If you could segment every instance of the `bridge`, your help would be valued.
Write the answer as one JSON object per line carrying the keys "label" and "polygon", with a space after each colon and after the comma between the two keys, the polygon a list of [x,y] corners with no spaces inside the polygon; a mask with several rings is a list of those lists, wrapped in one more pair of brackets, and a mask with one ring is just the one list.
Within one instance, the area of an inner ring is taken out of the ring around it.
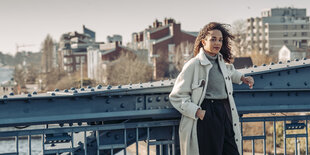
{"label": "bridge", "polygon": [[[178,127],[180,115],[170,104],[168,96],[174,84],[174,80],[167,80],[145,83],[114,86],[101,86],[82,88],[78,89],[74,88],[63,90],[56,90],[42,94],[34,93],[23,95],[5,95],[0,98],[0,138],[10,138],[15,140],[15,147],[12,152],[6,152],[2,154],[19,154],[26,149],[27,154],[36,154],[32,150],[34,137],[40,137],[41,152],[37,154],[69,154],[82,155],[129,154],[128,147],[134,148],[134,154],[147,154],[170,155],[179,154]],[[308,124],[310,117],[307,113],[310,109],[310,60],[304,59],[296,61],[280,62],[238,70],[245,74],[251,76],[255,79],[254,89],[250,89],[245,85],[234,85],[234,95],[240,119],[242,130],[242,145],[251,143],[250,151],[254,154],[258,150],[264,154],[268,151],[274,154],[281,152],[285,154],[293,149],[295,154],[302,153],[308,154]],[[254,135],[248,134],[246,126],[251,126],[251,124],[261,124],[260,132]],[[27,138],[28,142],[27,147],[21,148],[19,140]],[[294,144],[286,143],[293,138]],[[270,114],[283,114],[281,115],[263,115]],[[263,143],[259,148],[257,143]],[[9,131],[8,127],[15,127]],[[280,139],[284,143],[279,143]],[[272,145],[268,145],[271,141]]]}

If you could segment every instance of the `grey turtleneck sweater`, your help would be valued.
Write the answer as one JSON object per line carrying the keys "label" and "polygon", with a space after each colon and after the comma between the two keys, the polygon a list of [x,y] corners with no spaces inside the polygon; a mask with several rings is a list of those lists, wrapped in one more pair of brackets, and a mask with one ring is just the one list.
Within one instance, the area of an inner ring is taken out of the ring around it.
{"label": "grey turtleneck sweater", "polygon": [[207,86],[206,94],[206,98],[209,99],[225,99],[228,97],[227,95],[225,83],[225,80],[221,71],[218,61],[218,55],[214,56],[211,56],[205,53],[206,56],[213,66],[210,70],[209,73],[209,78]]}

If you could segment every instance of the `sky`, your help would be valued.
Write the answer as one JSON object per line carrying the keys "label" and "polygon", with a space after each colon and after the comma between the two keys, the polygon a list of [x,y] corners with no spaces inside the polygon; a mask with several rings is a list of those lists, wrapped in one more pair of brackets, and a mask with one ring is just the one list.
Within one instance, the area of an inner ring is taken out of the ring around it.
{"label": "sky", "polygon": [[307,8],[307,16],[309,16],[310,4],[310,0],[212,0],[118,0],[0,0],[0,51],[4,53],[8,53],[12,55],[16,53],[16,45],[23,46],[18,51],[24,50],[29,51],[36,52],[40,51],[41,45],[47,35],[50,34],[55,41],[59,41],[61,34],[74,31],[81,32],[83,25],[96,32],[96,41],[105,42],[108,35],[118,34],[123,36],[123,40],[124,44],[131,41],[131,33],[138,32],[142,31],[150,25],[157,19],[162,22],[166,18],[174,18],[176,22],[181,23],[181,29],[187,31],[194,31],[198,32],[202,27],[212,21],[230,24],[237,20],[245,20],[251,17],[260,17],[262,10],[279,7]]}

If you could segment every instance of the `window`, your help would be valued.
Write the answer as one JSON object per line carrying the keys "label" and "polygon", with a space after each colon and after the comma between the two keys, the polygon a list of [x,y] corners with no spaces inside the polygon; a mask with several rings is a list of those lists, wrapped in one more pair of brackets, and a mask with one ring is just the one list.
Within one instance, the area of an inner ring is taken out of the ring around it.
{"label": "window", "polygon": [[307,32],[302,32],[301,35],[303,36],[307,36]]}
{"label": "window", "polygon": [[173,62],[173,59],[175,51],[175,44],[168,44],[168,53],[169,57],[168,55],[169,59],[168,57],[169,61],[169,62]]}
{"label": "window", "polygon": [[282,35],[285,37],[289,36],[288,35],[288,33],[286,32]]}
{"label": "window", "polygon": [[301,29],[304,29],[304,25],[301,25]]}
{"label": "window", "polygon": [[297,33],[295,32],[294,31],[293,36],[297,36]]}
{"label": "window", "polygon": [[75,57],[76,63],[80,63],[80,57]]}
{"label": "window", "polygon": [[81,62],[84,63],[85,63],[85,56],[81,56]]}
{"label": "window", "polygon": [[288,44],[288,40],[284,40],[284,44]]}

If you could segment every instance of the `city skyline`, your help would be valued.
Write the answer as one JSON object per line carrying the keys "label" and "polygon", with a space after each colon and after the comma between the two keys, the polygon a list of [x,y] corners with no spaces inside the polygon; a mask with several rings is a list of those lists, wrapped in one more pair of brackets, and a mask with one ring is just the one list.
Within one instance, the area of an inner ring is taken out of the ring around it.
{"label": "city skyline", "polygon": [[36,52],[40,50],[41,43],[49,33],[54,40],[58,42],[61,34],[74,31],[81,32],[83,25],[96,32],[96,41],[101,41],[106,42],[106,36],[117,34],[122,35],[124,44],[131,41],[131,34],[135,32],[140,32],[152,24],[155,19],[162,21],[166,18],[172,18],[181,24],[182,30],[189,31],[199,31],[203,26],[209,22],[214,21],[231,24],[237,20],[245,20],[251,17],[260,17],[262,10],[271,8],[282,7],[307,8],[307,16],[309,16],[310,4],[307,0],[282,0],[272,1],[264,0],[258,1],[240,0],[232,1],[226,0],[221,2],[196,0],[191,2],[183,0],[173,0],[169,1],[159,0],[154,3],[147,0],[138,0],[124,1],[120,0],[114,1],[106,1],[92,0],[94,1],[72,0],[62,1],[58,0],[50,1],[30,0],[26,1],[18,0],[2,0],[0,3],[0,18],[2,23],[0,27],[0,51],[4,53],[9,53],[12,55],[16,53],[16,44],[23,45],[34,45],[24,48],[19,48],[22,50]]}

